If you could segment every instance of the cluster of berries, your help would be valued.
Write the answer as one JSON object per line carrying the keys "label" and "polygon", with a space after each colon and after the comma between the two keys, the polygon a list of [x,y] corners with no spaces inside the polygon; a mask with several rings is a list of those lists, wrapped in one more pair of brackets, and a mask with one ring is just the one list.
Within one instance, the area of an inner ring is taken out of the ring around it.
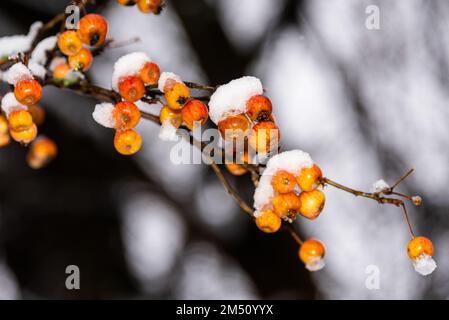
{"label": "cluster of berries", "polygon": [[164,4],[162,0],[117,0],[117,1],[120,5],[127,6],[132,6],[137,5],[138,8],[141,12],[146,13],[160,14],[163,8]]}
{"label": "cluster of berries", "polygon": [[[71,71],[80,72],[84,72],[88,71],[92,64],[93,60],[93,56],[89,47],[100,47],[104,45],[108,31],[108,22],[103,16],[96,14],[88,14],[79,20],[79,26],[77,31],[73,30],[67,30],[60,34],[57,41],[58,48],[64,55],[68,57],[68,63],[66,60],[56,65],[53,71],[53,77],[56,82],[68,81],[70,80],[69,76]],[[70,82],[64,84],[66,85],[70,84]]]}
{"label": "cluster of berries", "polygon": [[186,84],[182,82],[178,76],[168,73],[164,73],[162,81],[160,81],[160,87],[164,93],[166,104],[161,108],[159,116],[160,122],[163,126],[168,123],[175,128],[179,128],[184,123],[186,127],[191,130],[206,123],[208,119],[208,109],[204,103],[197,99],[191,98],[190,91]]}

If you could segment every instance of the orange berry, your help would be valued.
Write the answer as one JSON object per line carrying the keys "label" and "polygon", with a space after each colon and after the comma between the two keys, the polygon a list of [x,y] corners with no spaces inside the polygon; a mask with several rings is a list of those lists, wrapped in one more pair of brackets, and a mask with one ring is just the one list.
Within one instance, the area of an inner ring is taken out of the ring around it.
{"label": "orange berry", "polygon": [[300,188],[305,191],[311,191],[315,189],[320,185],[322,177],[322,172],[320,168],[316,165],[314,164],[312,167],[308,168],[304,168],[300,171],[298,176],[297,176],[296,180]]}
{"label": "orange berry", "polygon": [[32,117],[34,123],[38,126],[42,125],[43,121],[44,123],[45,116],[45,112],[43,108],[37,105],[33,105],[28,107],[28,110]]}
{"label": "orange berry", "polygon": [[247,115],[255,122],[266,121],[270,120],[270,118],[272,111],[272,104],[270,100],[266,97],[262,95],[257,95],[250,98],[247,103],[246,106]]}
{"label": "orange berry", "polygon": [[10,135],[7,133],[0,133],[0,147],[3,147],[9,144],[10,142]]}
{"label": "orange berry", "polygon": [[165,106],[161,108],[159,116],[160,122],[162,124],[166,122],[166,121],[170,121],[173,126],[177,128],[179,128],[182,124],[183,120],[182,119],[182,115],[181,111],[172,109],[167,106]]}
{"label": "orange berry", "polygon": [[68,56],[74,55],[80,51],[82,47],[82,42],[78,36],[76,31],[70,30],[69,30],[60,34],[58,38],[58,42],[57,42],[59,50],[64,54]]}
{"label": "orange berry", "polygon": [[233,163],[226,163],[225,165],[227,169],[232,175],[239,176],[246,174],[248,171],[245,167],[239,164]]}
{"label": "orange berry", "polygon": [[426,254],[430,256],[433,256],[434,250],[432,242],[428,238],[421,236],[417,237],[416,237],[409,241],[407,249],[408,254],[410,258],[410,259],[414,260],[423,254]]}
{"label": "orange berry", "polygon": [[183,108],[183,107],[188,101],[190,97],[190,92],[188,88],[185,84],[180,82],[177,82],[174,84],[165,85],[170,89],[166,90],[165,91],[165,98],[168,106],[173,109],[178,110]]}
{"label": "orange berry", "polygon": [[8,127],[9,129],[8,122],[8,121],[4,115],[0,114],[0,134],[4,134],[8,132]]}
{"label": "orange berry", "polygon": [[271,181],[274,191],[275,191],[279,193],[287,193],[292,192],[295,186],[295,177],[290,173],[284,170],[279,170],[272,178],[272,183]]}
{"label": "orange berry", "polygon": [[250,146],[257,152],[264,153],[268,153],[278,147],[280,138],[280,134],[279,129],[274,122],[268,121],[256,123],[252,129],[248,141]]}
{"label": "orange berry", "polygon": [[135,0],[117,0],[118,3],[123,6],[132,6],[136,4]]}
{"label": "orange berry", "polygon": [[140,121],[141,115],[140,111],[136,105],[131,102],[123,101],[116,104],[113,110],[112,114],[115,121],[115,128],[119,130],[126,130],[134,128],[138,123]]}
{"label": "orange berry", "polygon": [[417,206],[421,205],[423,201],[421,196],[416,195],[411,198],[414,205]]}
{"label": "orange berry", "polygon": [[38,169],[48,164],[52,160],[56,157],[57,153],[57,147],[54,141],[46,137],[42,137],[35,140],[31,145],[30,150],[27,156],[27,162],[30,167],[34,169]]}
{"label": "orange berry", "polygon": [[14,95],[18,102],[25,105],[30,106],[37,103],[41,99],[42,95],[42,88],[38,81],[33,79],[24,80],[20,81],[15,85],[14,90]]}
{"label": "orange berry", "polygon": [[191,130],[197,125],[201,125],[205,124],[208,118],[208,110],[204,103],[199,100],[194,99],[187,102],[182,110],[182,117],[187,127]]}
{"label": "orange berry", "polygon": [[152,62],[146,62],[142,68],[140,69],[139,74],[140,78],[141,78],[145,85],[154,85],[158,83],[160,76],[160,70],[157,64],[156,64]]}
{"label": "orange berry", "polygon": [[63,81],[68,73],[71,71],[69,64],[65,63],[63,63],[56,66],[53,71],[53,77],[54,81],[59,82]]}
{"label": "orange berry", "polygon": [[82,48],[78,53],[71,56],[70,55],[68,59],[69,63],[69,66],[76,71],[81,71],[86,72],[91,66],[93,59],[93,57],[91,51],[87,48]]}
{"label": "orange berry", "polygon": [[246,136],[247,136],[251,128],[251,124],[247,118],[244,114],[240,114],[233,116],[229,116],[218,123],[218,128],[222,137],[226,140],[242,140]]}
{"label": "orange berry", "polygon": [[10,134],[12,138],[16,141],[24,144],[28,144],[29,143],[35,139],[37,135],[37,127],[34,123],[32,126],[27,129],[20,131],[15,131],[10,129]]}
{"label": "orange berry", "polygon": [[315,259],[323,258],[325,254],[325,248],[323,244],[319,241],[314,239],[311,239],[304,241],[299,250],[298,254],[300,259],[304,264],[308,265],[315,262],[317,260]]}
{"label": "orange berry", "polygon": [[281,226],[281,218],[272,211],[270,210],[266,210],[261,213],[261,215],[256,218],[256,224],[259,229],[264,232],[269,233],[273,233],[279,230]]}
{"label": "orange berry", "polygon": [[158,14],[162,11],[163,5],[163,1],[161,0],[136,0],[137,5],[139,10],[144,13],[150,13]]}
{"label": "orange berry", "polygon": [[80,40],[84,43],[88,45],[97,47],[103,45],[105,41],[108,31],[108,23],[106,19],[102,16],[98,14],[88,14],[80,19],[77,34]]}
{"label": "orange berry", "polygon": [[273,198],[272,202],[275,213],[280,217],[284,217],[293,220],[299,212],[301,205],[301,201],[298,195],[292,192],[287,193],[279,194]]}
{"label": "orange berry", "polygon": [[123,131],[117,131],[114,138],[114,144],[115,148],[120,154],[125,155],[131,155],[135,153],[140,150],[142,142],[141,137],[136,131],[132,130],[127,130]]}
{"label": "orange berry", "polygon": [[9,116],[9,126],[11,130],[16,131],[21,131],[29,129],[34,123],[33,124],[33,119],[31,113],[26,110],[20,109],[22,110],[16,110],[11,112]]}
{"label": "orange berry", "polygon": [[143,81],[139,77],[135,76],[128,76],[123,78],[119,82],[119,92],[122,97],[127,101],[131,102],[135,102],[141,99],[145,94],[145,87]]}
{"label": "orange berry", "polygon": [[301,207],[299,213],[305,217],[312,220],[316,219],[320,214],[324,207],[325,203],[325,196],[323,192],[316,189],[312,191],[305,191],[301,192],[299,196],[301,203]]}

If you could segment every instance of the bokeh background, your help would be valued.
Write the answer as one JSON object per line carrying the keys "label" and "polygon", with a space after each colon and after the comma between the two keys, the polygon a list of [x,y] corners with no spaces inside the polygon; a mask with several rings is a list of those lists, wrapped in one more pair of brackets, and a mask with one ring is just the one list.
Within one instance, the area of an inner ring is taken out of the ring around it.
{"label": "bokeh background", "polygon": [[[55,139],[60,149],[59,157],[46,169],[34,171],[25,164],[26,150],[15,144],[0,150],[0,298],[11,299],[23,298],[252,299],[264,298],[305,299],[449,299],[449,201],[447,185],[449,181],[449,108],[449,2],[445,0],[369,0],[197,0],[193,1],[167,0],[167,9],[159,16],[141,14],[135,7],[122,7],[112,1],[98,1],[98,10],[110,20],[110,36],[120,42],[138,35],[142,41],[124,48],[111,49],[96,59],[89,75],[94,83],[109,87],[113,61],[127,52],[144,50],[165,70],[177,72],[187,80],[216,85],[244,75],[260,76],[274,105],[281,132],[283,149],[299,148],[309,152],[328,177],[354,187],[368,190],[374,181],[382,178],[391,183],[413,166],[417,171],[401,187],[402,192],[423,195],[424,206],[410,209],[411,220],[418,234],[429,236],[434,241],[438,268],[431,276],[423,277],[414,272],[405,252],[409,236],[400,209],[375,204],[332,189],[326,189],[327,205],[321,217],[313,222],[298,219],[296,223],[303,237],[318,237],[327,244],[326,269],[312,274],[305,270],[296,255],[297,246],[285,233],[263,235],[233,202],[207,167],[200,165],[172,165],[168,159],[172,144],[159,141],[157,126],[143,121],[138,128],[144,138],[143,148],[136,157],[120,157],[113,149],[113,132],[96,124],[90,116],[96,101],[52,88],[45,88],[41,104],[48,114],[41,132]],[[65,8],[66,0],[6,0],[0,2],[0,36],[27,33],[29,25],[36,20],[46,21]],[[65,289],[65,267],[71,264],[79,266],[81,273],[81,290]],[[380,9],[380,30],[370,30],[365,27],[367,5],[377,5]],[[251,202],[253,190],[248,176],[232,180],[243,197]],[[367,268],[376,265],[380,272],[380,289],[366,289]],[[157,106],[141,106],[146,110],[157,112]]]}

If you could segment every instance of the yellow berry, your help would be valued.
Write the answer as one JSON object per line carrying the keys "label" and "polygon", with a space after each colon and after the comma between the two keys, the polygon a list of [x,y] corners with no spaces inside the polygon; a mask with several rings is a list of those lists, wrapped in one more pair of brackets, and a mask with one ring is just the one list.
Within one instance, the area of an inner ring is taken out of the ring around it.
{"label": "yellow berry", "polygon": [[270,210],[264,210],[256,219],[256,224],[259,229],[264,232],[269,233],[273,233],[279,230],[281,226],[281,218],[272,211]]}

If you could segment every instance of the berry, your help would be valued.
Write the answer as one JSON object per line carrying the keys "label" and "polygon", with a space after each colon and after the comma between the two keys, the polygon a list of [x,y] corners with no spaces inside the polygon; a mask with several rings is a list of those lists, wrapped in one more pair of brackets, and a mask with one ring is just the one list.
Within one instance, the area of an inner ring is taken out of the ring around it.
{"label": "berry", "polygon": [[140,69],[139,74],[140,78],[141,78],[145,85],[155,85],[158,83],[160,76],[160,70],[157,64],[150,62],[146,62],[142,68]]}
{"label": "berry", "polygon": [[428,238],[421,236],[417,237],[416,237],[409,241],[407,249],[408,255],[410,259],[414,260],[423,254],[426,254],[430,256],[433,256],[434,250],[432,242]]}
{"label": "berry", "polygon": [[117,0],[118,3],[123,6],[132,6],[136,4],[136,1],[134,0]]}
{"label": "berry", "polygon": [[9,126],[11,130],[16,131],[21,131],[29,129],[34,124],[33,121],[32,115],[26,110],[16,110],[12,112],[11,112],[9,116]]}
{"label": "berry", "polygon": [[141,99],[145,94],[145,88],[143,82],[139,77],[135,76],[129,76],[122,78],[119,82],[119,92],[123,99],[130,102],[135,102]]}
{"label": "berry", "polygon": [[320,185],[322,177],[322,173],[320,168],[316,165],[314,164],[312,167],[308,168],[303,168],[300,172],[296,179],[299,186],[302,190],[307,191],[311,191],[315,189]]}
{"label": "berry", "polygon": [[64,54],[68,56],[74,55],[75,54],[79,52],[82,48],[82,42],[79,38],[76,32],[72,30],[68,30],[59,35],[57,44],[60,51]]}
{"label": "berry", "polygon": [[270,210],[266,210],[261,213],[261,215],[256,218],[256,224],[259,229],[264,232],[269,233],[273,233],[279,230],[281,226],[281,221],[280,217]]}
{"label": "berry", "polygon": [[415,196],[414,196],[411,198],[414,205],[417,206],[421,205],[423,200],[421,199],[423,198],[417,195]]}
{"label": "berry", "polygon": [[20,81],[15,85],[14,90],[14,94],[17,101],[24,105],[29,106],[36,104],[40,100],[42,96],[42,88],[38,81],[33,79],[24,80]]}
{"label": "berry", "polygon": [[183,120],[181,111],[172,109],[167,106],[165,106],[161,108],[159,116],[160,122],[162,124],[166,122],[166,121],[170,121],[173,126],[177,128],[179,128],[182,124]]}
{"label": "berry", "polygon": [[252,129],[248,139],[249,144],[256,152],[261,153],[268,153],[278,147],[279,143],[280,136],[279,129],[274,122],[268,121],[264,121],[256,124]]}
{"label": "berry", "polygon": [[161,0],[136,0],[137,5],[139,10],[144,13],[150,13],[158,14],[162,11],[163,5],[163,1]]}
{"label": "berry", "polygon": [[166,84],[166,89],[168,86],[168,90],[165,90],[165,98],[168,106],[173,109],[177,110],[182,109],[185,104],[186,104],[190,97],[190,93],[188,88],[185,84],[180,82],[176,82],[175,84]]}
{"label": "berry", "polygon": [[320,214],[325,204],[325,196],[323,192],[316,189],[312,191],[303,191],[299,196],[301,203],[301,207],[299,213],[305,217],[312,220],[316,219]]}
{"label": "berry", "polygon": [[229,116],[223,120],[218,123],[218,128],[222,137],[226,140],[233,140],[235,139],[240,140],[244,139],[244,137],[248,135],[251,125],[247,117],[243,114],[233,116]]}
{"label": "berry", "polygon": [[194,129],[196,125],[201,125],[205,124],[208,118],[208,110],[204,103],[199,100],[194,99],[187,102],[182,110],[182,117],[184,122],[189,129],[192,130]]}
{"label": "berry", "polygon": [[106,37],[108,32],[108,23],[106,19],[102,16],[97,14],[88,14],[80,19],[77,34],[80,40],[87,45],[97,47],[102,46],[105,42]]}
{"label": "berry", "polygon": [[304,241],[299,250],[298,254],[300,259],[306,266],[308,265],[315,264],[318,260],[323,258],[325,254],[325,248],[323,244],[319,241],[314,239],[310,239],[305,241]]}
{"label": "berry", "polygon": [[271,182],[274,190],[275,191],[279,193],[287,193],[292,192],[295,186],[295,177],[290,173],[284,170],[279,170],[273,177]]}
{"label": "berry", "polygon": [[0,136],[0,148],[5,146],[9,144],[10,142],[10,135],[7,133],[1,133]]}
{"label": "berry", "polygon": [[79,52],[71,56],[69,56],[68,60],[69,62],[69,66],[76,71],[81,71],[86,72],[90,67],[92,63],[93,59],[93,57],[91,51],[87,48],[82,48]]}
{"label": "berry", "polygon": [[30,167],[34,169],[39,169],[46,165],[57,156],[57,147],[55,143],[50,138],[42,137],[35,140],[32,144],[29,152],[27,156],[27,162]]}
{"label": "berry", "polygon": [[9,129],[8,122],[8,121],[4,115],[0,114],[0,134],[4,134],[8,132],[8,127]]}
{"label": "berry", "polygon": [[258,95],[251,97],[248,101],[246,105],[246,111],[251,120],[257,122],[270,120],[270,118],[272,111],[272,104],[270,100],[266,97],[262,95]]}
{"label": "berry", "polygon": [[58,83],[63,81],[67,75],[71,70],[70,66],[66,63],[63,63],[56,66],[53,71],[53,80]]}
{"label": "berry", "polygon": [[239,176],[243,175],[247,173],[247,169],[243,166],[239,164],[233,163],[226,163],[225,165],[227,169],[232,175]]}
{"label": "berry", "polygon": [[136,131],[132,130],[127,130],[123,131],[117,131],[114,138],[114,144],[115,148],[120,154],[125,155],[131,155],[135,153],[140,150],[142,142],[141,137]]}
{"label": "berry", "polygon": [[33,105],[28,107],[28,110],[32,117],[34,123],[38,126],[42,125],[44,121],[45,117],[45,112],[43,108],[37,105]]}
{"label": "berry", "polygon": [[293,192],[288,192],[290,193],[280,194],[274,197],[272,201],[274,212],[280,217],[284,217],[291,220],[295,218],[299,211],[301,207],[301,201],[298,195]]}
{"label": "berry", "polygon": [[20,131],[15,131],[10,129],[10,134],[12,138],[16,141],[24,144],[28,144],[29,143],[35,139],[37,135],[37,127],[34,123],[32,126],[27,129]]}
{"label": "berry", "polygon": [[138,123],[140,121],[141,115],[140,111],[136,105],[131,102],[123,101],[116,104],[113,110],[112,115],[115,121],[115,128],[119,130],[126,130],[134,128]]}

